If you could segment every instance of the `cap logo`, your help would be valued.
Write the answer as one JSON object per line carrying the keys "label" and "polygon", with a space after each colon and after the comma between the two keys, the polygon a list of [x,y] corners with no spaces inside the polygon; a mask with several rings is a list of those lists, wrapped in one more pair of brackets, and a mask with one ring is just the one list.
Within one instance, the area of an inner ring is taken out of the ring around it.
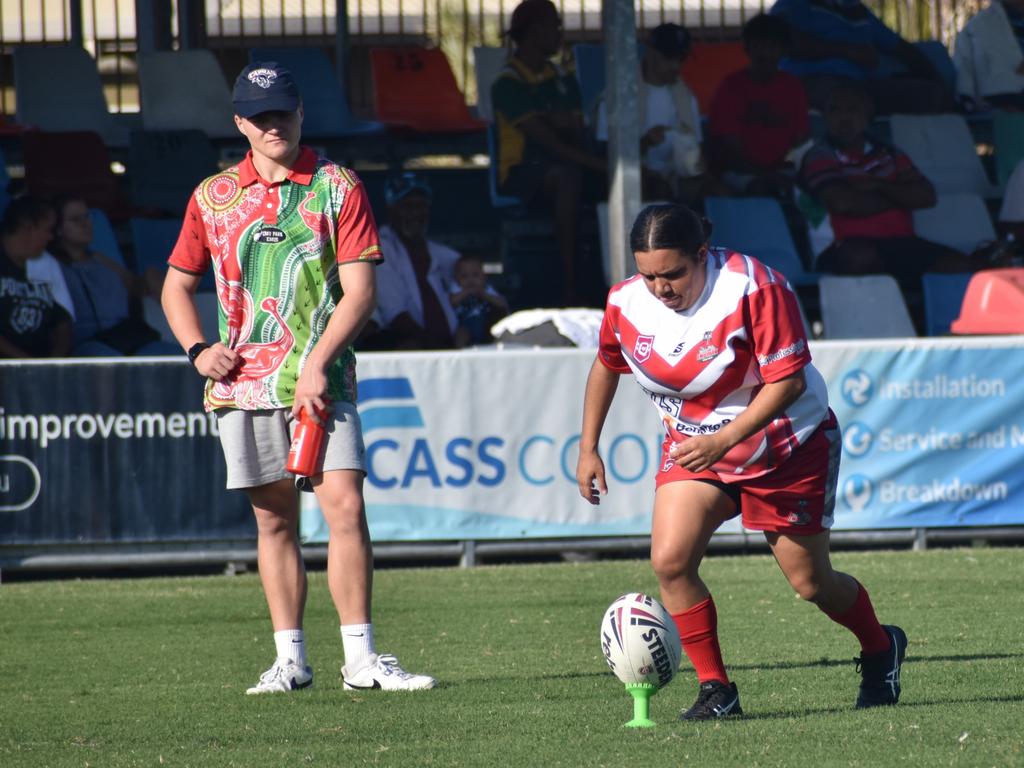
{"label": "cap logo", "polygon": [[253,84],[263,89],[269,89],[274,83],[278,77],[277,72],[269,68],[262,68],[251,71],[246,78]]}

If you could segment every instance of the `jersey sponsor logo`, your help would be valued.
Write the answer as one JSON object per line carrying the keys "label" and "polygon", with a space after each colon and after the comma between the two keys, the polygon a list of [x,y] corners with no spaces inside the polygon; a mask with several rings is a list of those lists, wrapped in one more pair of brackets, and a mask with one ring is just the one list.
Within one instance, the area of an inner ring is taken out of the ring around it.
{"label": "jersey sponsor logo", "polygon": [[681,341],[672,351],[668,357],[676,357],[682,354],[686,346],[685,341]]}
{"label": "jersey sponsor logo", "polygon": [[259,68],[251,72],[247,75],[247,79],[255,85],[263,89],[268,89],[273,85],[277,78],[277,74],[272,68]]}
{"label": "jersey sponsor logo", "polygon": [[698,348],[697,355],[698,362],[705,363],[717,357],[720,352],[720,348],[711,342],[712,332],[705,332],[703,339],[703,345]]}
{"label": "jersey sponsor logo", "polygon": [[653,347],[654,335],[639,335],[636,340],[633,353],[634,359],[638,362],[644,362],[650,357]]}
{"label": "jersey sponsor logo", "polygon": [[283,230],[274,226],[264,226],[254,231],[252,238],[256,243],[276,244],[282,242],[286,236]]}
{"label": "jersey sponsor logo", "polygon": [[765,366],[783,359],[790,356],[801,354],[807,345],[803,339],[798,339],[794,343],[775,352],[761,356],[757,359],[761,366]]}

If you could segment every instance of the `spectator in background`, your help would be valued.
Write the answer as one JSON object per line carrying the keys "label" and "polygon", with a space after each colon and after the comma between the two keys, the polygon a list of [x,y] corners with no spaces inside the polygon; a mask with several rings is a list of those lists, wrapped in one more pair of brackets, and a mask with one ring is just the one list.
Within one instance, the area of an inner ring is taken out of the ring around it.
{"label": "spectator in background", "polygon": [[90,212],[85,201],[76,197],[66,197],[56,201],[57,220],[54,239],[49,247],[60,264],[75,307],[74,356],[166,355],[179,354],[176,346],[159,340],[158,334],[132,311],[132,304],[146,296],[159,297],[163,276],[152,267],[144,278],[136,275],[108,256],[92,249],[93,227]]}
{"label": "spectator in background", "polygon": [[923,53],[884,24],[860,0],[777,0],[769,12],[786,20],[792,29],[793,43],[789,58],[783,61],[782,68],[801,77],[807,89],[810,105],[816,109],[822,110],[837,77],[864,81],[879,113],[934,113],[952,110],[952,99],[941,76]]}
{"label": "spectator in background", "polygon": [[[637,115],[640,120],[643,198],[650,200],[682,200],[692,202],[702,196],[706,182],[700,115],[697,100],[681,76],[680,69],[691,48],[690,34],[683,26],[666,22],[652,29],[647,38],[642,58],[638,92]],[[604,98],[599,101],[596,136],[599,141],[608,141],[608,123]]]}
{"label": "spectator in background", "polygon": [[989,6],[970,19],[956,36],[953,60],[957,71],[957,94],[964,106],[970,109],[983,109],[989,106],[1007,109],[1024,109],[1024,0],[992,0]]}
{"label": "spectator in background", "polygon": [[807,139],[809,132],[807,93],[798,77],[779,70],[779,62],[790,47],[790,30],[788,24],[778,16],[759,14],[748,20],[743,29],[744,46],[750,60],[749,67],[731,74],[724,79],[714,95],[709,120],[709,151],[715,173],[735,192],[752,195],[790,197],[795,171],[787,156],[795,148]]}
{"label": "spectator in background", "polygon": [[67,311],[73,322],[75,318],[74,303],[67,285],[61,264],[49,251],[45,251],[38,258],[29,260],[25,266],[29,280],[48,284],[58,304]]}
{"label": "spectator in background", "polygon": [[914,166],[906,154],[892,146],[868,138],[865,131],[870,119],[870,101],[859,83],[848,82],[837,86],[826,104],[825,114],[826,137],[816,142],[803,158],[799,176],[800,185],[823,207],[827,220],[832,232],[832,242],[818,257],[817,268],[823,271],[844,274],[890,273],[905,286],[916,292],[922,272],[972,271],[970,260],[951,248],[919,238],[914,234],[912,210],[933,207],[937,199],[933,186]]}
{"label": "spectator in background", "polygon": [[376,269],[378,308],[362,336],[358,347],[362,349],[453,349],[457,320],[448,297],[454,283],[453,270],[460,255],[455,251],[427,238],[432,200],[431,188],[423,178],[411,171],[387,179],[385,186],[385,199],[388,209],[388,224],[380,228],[379,235],[384,260]]}
{"label": "spectator in background", "polygon": [[72,329],[71,317],[56,300],[48,283],[31,280],[27,273],[27,264],[41,255],[52,237],[56,219],[53,207],[47,202],[27,196],[11,200],[0,223],[0,358],[34,358],[67,356],[71,349]]}
{"label": "spectator in background", "polygon": [[562,47],[561,19],[555,6],[550,0],[524,0],[514,9],[508,33],[515,48],[492,87],[492,101],[497,129],[498,157],[497,181],[500,193],[521,199],[527,205],[550,213],[554,217],[559,254],[563,301],[568,304],[576,303],[579,294],[576,264],[578,218],[585,172],[607,173],[606,159],[586,150],[579,86],[574,76],[550,60]]}
{"label": "spectator in background", "polygon": [[487,343],[493,340],[490,330],[492,326],[509,312],[509,302],[488,283],[483,266],[483,260],[478,256],[466,254],[460,257],[454,268],[454,279],[455,285],[450,296],[450,300],[456,314],[458,325],[455,335],[455,345],[460,348],[472,345]]}

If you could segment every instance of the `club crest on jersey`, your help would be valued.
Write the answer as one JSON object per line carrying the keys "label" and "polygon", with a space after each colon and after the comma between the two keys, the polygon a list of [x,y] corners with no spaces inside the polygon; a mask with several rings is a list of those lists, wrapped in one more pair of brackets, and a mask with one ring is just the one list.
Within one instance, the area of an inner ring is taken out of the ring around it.
{"label": "club crest on jersey", "polygon": [[711,342],[712,332],[705,332],[703,339],[703,345],[698,348],[697,353],[697,361],[703,363],[708,362],[716,357],[720,351],[718,347]]}
{"label": "club crest on jersey", "polygon": [[644,362],[650,357],[653,347],[654,335],[639,335],[636,340],[633,353],[634,359],[638,362]]}
{"label": "club crest on jersey", "polygon": [[250,72],[247,76],[248,80],[255,85],[263,89],[269,89],[277,79],[277,73],[272,68],[260,68]]}

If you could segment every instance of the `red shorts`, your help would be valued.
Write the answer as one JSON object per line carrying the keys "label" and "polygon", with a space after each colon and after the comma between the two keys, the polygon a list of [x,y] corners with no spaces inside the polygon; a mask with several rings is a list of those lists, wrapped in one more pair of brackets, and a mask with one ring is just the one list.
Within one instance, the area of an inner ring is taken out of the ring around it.
{"label": "red shorts", "polygon": [[[711,471],[696,473],[674,464],[666,471],[659,472],[656,479],[657,488],[672,481],[695,480],[709,482],[719,487],[736,502],[744,528],[798,535],[812,535],[832,527],[841,450],[841,433],[835,416],[830,410],[828,416],[804,444],[798,447],[782,465],[762,476],[730,483],[723,482],[720,475]],[[667,464],[670,441],[666,440],[663,449],[661,467]]]}

